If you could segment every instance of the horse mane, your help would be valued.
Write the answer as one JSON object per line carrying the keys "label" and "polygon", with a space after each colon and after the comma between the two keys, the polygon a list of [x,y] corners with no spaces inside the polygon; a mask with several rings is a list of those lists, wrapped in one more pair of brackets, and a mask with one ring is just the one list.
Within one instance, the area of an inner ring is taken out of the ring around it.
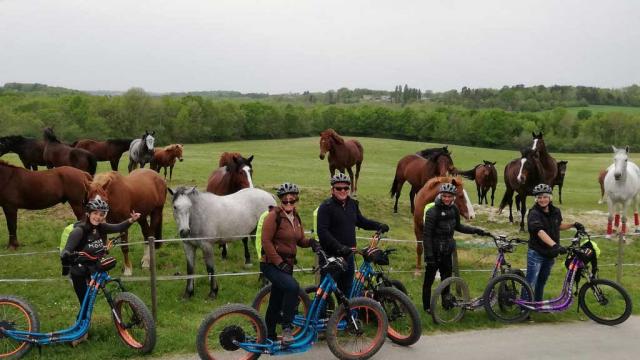
{"label": "horse mane", "polygon": [[329,128],[324,131],[320,133],[321,137],[331,137],[339,144],[344,144],[344,141],[343,137],[338,134],[334,129],[330,128]]}
{"label": "horse mane", "polygon": [[106,198],[106,188],[112,180],[115,180],[123,177],[121,174],[115,171],[109,171],[111,172],[102,173],[98,174],[94,177],[90,187],[95,190],[96,193]]}
{"label": "horse mane", "polygon": [[36,140],[32,138],[28,138],[21,135],[10,135],[8,136],[0,137],[0,141],[7,141],[13,143],[11,144],[19,143],[23,142],[27,140]]}
{"label": "horse mane", "polygon": [[430,148],[426,148],[420,151],[416,152],[417,153],[415,154],[428,159],[432,159],[434,160],[439,156],[442,154],[446,154],[449,155],[450,153],[448,150],[448,146],[443,146],[445,147]]}
{"label": "horse mane", "polygon": [[452,181],[453,180],[455,180],[456,184],[456,186],[460,186],[463,182],[461,177],[459,176],[451,177],[453,176],[439,176],[441,177],[436,177],[432,178],[429,180],[427,182],[424,186],[428,189],[432,189],[441,183],[448,183]]}
{"label": "horse mane", "polygon": [[134,139],[107,139],[106,142],[111,144],[118,145],[125,145],[125,143],[128,147],[130,144]]}
{"label": "horse mane", "polygon": [[59,143],[61,143],[60,142],[56,136],[52,128],[48,127],[49,128],[45,128],[43,133],[45,140],[49,141],[47,142]]}
{"label": "horse mane", "polygon": [[199,194],[199,192],[196,187],[178,186],[174,191],[173,189],[172,202],[174,202],[180,196],[184,195],[185,196],[192,197],[195,195]]}

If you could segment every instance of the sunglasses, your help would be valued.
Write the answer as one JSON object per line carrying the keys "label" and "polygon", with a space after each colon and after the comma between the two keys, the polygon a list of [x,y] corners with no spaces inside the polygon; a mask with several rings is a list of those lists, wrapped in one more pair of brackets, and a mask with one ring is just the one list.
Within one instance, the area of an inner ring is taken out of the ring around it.
{"label": "sunglasses", "polygon": [[284,200],[280,202],[284,205],[289,205],[289,204],[293,205],[298,201],[296,200]]}
{"label": "sunglasses", "polygon": [[333,188],[337,191],[347,191],[351,188],[347,186],[348,187],[335,187]]}

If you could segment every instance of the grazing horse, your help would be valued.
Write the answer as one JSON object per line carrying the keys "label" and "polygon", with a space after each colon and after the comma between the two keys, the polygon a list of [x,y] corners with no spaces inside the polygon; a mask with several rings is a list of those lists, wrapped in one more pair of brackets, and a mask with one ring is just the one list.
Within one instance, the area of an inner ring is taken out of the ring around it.
{"label": "grazing horse", "polygon": [[[217,243],[224,243],[236,241],[255,230],[261,213],[276,205],[274,197],[269,193],[263,190],[255,188],[244,189],[230,195],[220,196],[206,192],[201,193],[194,188],[179,187],[175,190],[168,189],[172,197],[174,218],[181,238],[209,238],[205,240],[186,240],[182,242],[187,262],[187,274],[191,276],[194,272],[195,260],[195,252],[198,247],[202,249],[210,284],[209,298],[214,299],[218,292],[218,285],[214,276],[215,270],[213,256],[213,245]],[[184,295],[185,298],[190,298],[194,292],[194,279],[188,279]],[[245,257],[245,262],[249,260]]]}
{"label": "grazing horse", "polygon": [[531,149],[537,152],[539,156],[540,162],[544,170],[544,174],[541,182],[552,186],[555,181],[557,177],[558,170],[558,166],[556,161],[548,152],[543,137],[543,133],[536,134],[532,131],[533,141]]}
{"label": "grazing horse", "polygon": [[416,194],[424,185],[430,179],[437,176],[445,176],[456,172],[451,155],[446,148],[426,149],[419,153],[427,154],[424,152],[431,149],[426,158],[420,155],[412,154],[405,156],[398,161],[394,178],[390,191],[391,197],[395,196],[394,213],[397,213],[397,208],[398,202],[404,182],[408,181],[412,187],[409,195],[411,210],[412,214],[414,211],[414,198]]}
{"label": "grazing horse", "polygon": [[[626,232],[627,209],[632,205],[636,209],[640,190],[640,168],[634,163],[628,160],[629,147],[618,149],[614,146],[612,146],[614,153],[614,162],[607,170],[604,180],[604,185],[605,195],[608,207],[608,220],[606,237],[611,239],[614,213],[618,212],[622,212],[622,227],[621,232],[624,236]],[[638,216],[636,212],[634,215],[636,226],[638,225]],[[616,215],[616,226],[618,225]]]}
{"label": "grazing horse", "polygon": [[497,171],[495,167],[496,162],[492,162],[483,160],[483,164],[478,164],[472,170],[458,172],[459,174],[468,179],[475,181],[480,205],[482,205],[484,198],[484,203],[488,204],[487,194],[491,188],[491,205],[493,208],[494,202],[494,195],[497,184]]}
{"label": "grazing horse", "polygon": [[141,138],[133,140],[130,144],[129,149],[129,160],[128,171],[132,172],[139,164],[141,168],[144,168],[145,164],[151,162],[154,154],[154,144],[155,140],[153,136],[155,133],[155,131],[150,132],[146,131]]}
{"label": "grazing horse", "polygon": [[[361,167],[363,160],[364,151],[362,146],[359,141],[354,139],[346,140],[336,133],[334,129],[329,128],[320,133],[320,152],[319,157],[322,161],[328,151],[328,159],[330,175],[332,178],[337,170],[343,173],[347,171],[352,182],[352,194],[355,196],[357,192],[357,184]],[[354,164],[356,168],[355,178],[352,169]]]}
{"label": "grazing horse", "polygon": [[414,222],[414,231],[417,243],[416,246],[417,255],[416,270],[415,274],[419,276],[422,267],[423,241],[422,243],[424,220],[424,210],[426,205],[434,201],[442,184],[449,183],[456,185],[456,196],[454,202],[461,214],[465,219],[470,220],[475,217],[475,213],[473,207],[466,191],[463,187],[463,180],[459,177],[436,177],[429,180],[417,193],[415,199]]}
{"label": "grazing horse", "polygon": [[9,237],[9,248],[16,249],[19,245],[17,237],[17,209],[24,209],[34,210],[48,208],[59,203],[68,202],[72,209],[77,219],[81,219],[84,213],[83,204],[92,178],[88,173],[72,167],[64,166],[40,172],[30,171],[10,164],[0,159],[0,205],[3,209],[7,222]]}
{"label": "grazing horse", "polygon": [[557,185],[558,186],[559,194],[559,203],[562,204],[562,189],[567,168],[567,165],[568,161],[558,161],[557,164],[557,172],[556,177],[554,181],[551,185],[552,185],[552,188]]}
{"label": "grazing horse", "polygon": [[151,160],[150,167],[158,173],[162,167],[164,170],[164,177],[166,180],[167,171],[167,167],[169,167],[170,179],[171,182],[173,168],[175,164],[177,158],[181,163],[183,160],[183,144],[172,144],[160,149],[155,148],[153,160]]}
{"label": "grazing horse", "polygon": [[37,165],[46,166],[43,156],[45,144],[43,140],[38,140],[17,135],[0,137],[0,156],[1,156],[9,152],[13,152],[17,154],[26,169],[37,171],[38,170]]}
{"label": "grazing horse", "polygon": [[86,150],[93,154],[96,157],[97,161],[109,161],[113,171],[117,171],[121,155],[128,150],[133,139],[111,139],[104,141],[99,141],[88,139],[83,139],[70,144],[75,147]]}
{"label": "grazing horse", "polygon": [[[129,218],[131,211],[139,212],[141,216],[138,220],[145,240],[152,235],[157,239],[162,239],[162,213],[166,198],[166,185],[164,180],[155,172],[149,169],[137,169],[126,176],[114,171],[97,174],[90,187],[88,196],[89,200],[99,194],[109,205],[110,209],[107,215],[107,223],[119,223]],[[124,276],[132,276],[132,266],[128,254],[130,249],[125,244],[122,248],[124,259]],[[149,268],[149,248],[145,246],[142,262],[142,268]],[[128,242],[128,232],[122,237],[123,245]]]}
{"label": "grazing horse", "polygon": [[72,147],[59,141],[54,133],[52,128],[45,128],[44,132],[45,148],[44,146],[43,158],[48,168],[63,166],[71,166],[87,172],[93,176],[95,174],[97,166],[97,161],[94,155],[85,150]]}
{"label": "grazing horse", "polygon": [[512,209],[514,192],[517,193],[516,198],[516,207],[521,213],[520,231],[524,233],[524,219],[526,212],[526,195],[532,195],[532,191],[535,186],[543,181],[545,172],[540,161],[538,152],[531,149],[522,149],[520,159],[514,159],[505,166],[504,175],[504,180],[506,189],[497,214],[501,214],[505,206],[509,204],[509,221],[513,223],[513,218]]}

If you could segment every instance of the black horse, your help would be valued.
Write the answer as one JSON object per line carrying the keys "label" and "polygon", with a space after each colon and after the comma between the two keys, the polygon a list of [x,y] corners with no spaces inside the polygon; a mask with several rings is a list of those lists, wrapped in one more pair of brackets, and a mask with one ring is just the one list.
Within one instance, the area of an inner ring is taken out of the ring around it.
{"label": "black horse", "polygon": [[4,136],[0,138],[0,156],[1,156],[9,152],[17,153],[19,157],[26,169],[37,171],[39,166],[46,166],[43,156],[45,144],[43,140],[38,140],[31,138],[27,138],[20,135]]}

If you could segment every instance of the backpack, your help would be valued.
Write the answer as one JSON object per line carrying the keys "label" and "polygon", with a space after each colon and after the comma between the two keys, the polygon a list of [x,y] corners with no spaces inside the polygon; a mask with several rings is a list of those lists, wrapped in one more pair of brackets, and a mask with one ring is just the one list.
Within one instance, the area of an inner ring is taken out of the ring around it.
{"label": "backpack", "polygon": [[59,249],[60,254],[61,254],[67,244],[68,238],[73,229],[81,223],[81,221],[77,221],[77,222],[69,224],[64,228],[60,238]]}
{"label": "backpack", "polygon": [[433,207],[435,206],[435,202],[431,202],[431,203],[426,204],[424,209],[423,216],[423,223],[426,216],[427,211]]}
{"label": "backpack", "polygon": [[[255,244],[256,250],[258,257],[262,257],[264,253],[262,247],[262,230],[264,221],[267,216],[271,211],[275,211],[279,214],[280,211],[283,211],[278,207],[270,207],[270,209],[263,212],[260,216],[257,224],[256,231],[256,235]],[[276,216],[276,233],[278,229],[282,220],[280,216]],[[298,214],[296,212],[296,216],[300,224],[303,224]]]}

